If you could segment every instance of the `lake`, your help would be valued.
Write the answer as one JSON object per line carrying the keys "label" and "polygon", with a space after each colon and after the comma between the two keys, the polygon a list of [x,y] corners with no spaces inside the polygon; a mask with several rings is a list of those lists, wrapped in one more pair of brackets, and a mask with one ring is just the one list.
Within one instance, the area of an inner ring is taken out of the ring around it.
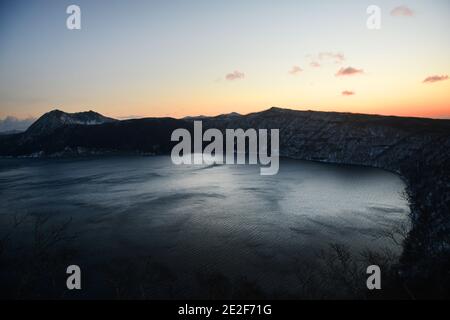
{"label": "lake", "polygon": [[[346,296],[348,291],[337,284],[332,284],[334,273],[360,269],[369,257],[382,257],[394,264],[402,249],[398,230],[407,228],[409,208],[404,195],[406,185],[396,174],[377,169],[281,159],[279,173],[274,176],[260,176],[258,166],[239,165],[203,166],[174,166],[168,156],[147,157],[118,156],[101,158],[61,159],[0,159],[0,237],[3,241],[0,275],[0,295],[4,297],[109,298],[234,298],[238,297],[297,298]],[[83,290],[75,293],[65,290],[66,267],[70,264],[79,265],[82,271]],[[358,271],[358,278],[366,275]]]}

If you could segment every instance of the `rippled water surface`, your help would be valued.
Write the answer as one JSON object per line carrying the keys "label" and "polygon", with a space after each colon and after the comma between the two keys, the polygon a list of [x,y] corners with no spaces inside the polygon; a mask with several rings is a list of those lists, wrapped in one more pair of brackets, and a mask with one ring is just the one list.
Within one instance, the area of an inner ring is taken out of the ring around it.
{"label": "rippled water surface", "polygon": [[[408,204],[402,195],[405,185],[398,176],[382,170],[281,159],[279,175],[273,176],[260,176],[258,166],[173,166],[169,157],[113,157],[99,159],[17,160],[0,160],[0,218],[2,234],[11,234],[10,253],[5,249],[5,256],[20,260],[20,255],[31,248],[36,240],[35,226],[30,221],[15,228],[12,217],[26,215],[32,220],[45,216],[45,223],[50,226],[68,222],[66,232],[71,235],[66,245],[73,249],[69,259],[71,263],[80,265],[86,276],[84,287],[88,295],[99,295],[108,290],[103,284],[118,277],[124,281],[141,271],[143,261],[150,265],[152,278],[146,292],[153,297],[204,297],[208,295],[204,288],[210,278],[214,284],[241,279],[254,283],[269,293],[285,287],[295,291],[297,264],[314,260],[319,252],[333,243],[346,244],[352,251],[389,249],[397,253],[402,249],[379,234],[407,220]],[[6,279],[10,270],[4,267],[1,277]]]}

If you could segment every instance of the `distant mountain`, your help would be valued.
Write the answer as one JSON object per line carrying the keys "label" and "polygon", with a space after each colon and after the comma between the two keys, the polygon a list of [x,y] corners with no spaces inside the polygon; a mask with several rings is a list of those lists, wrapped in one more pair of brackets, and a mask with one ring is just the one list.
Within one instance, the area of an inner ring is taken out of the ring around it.
{"label": "distant mountain", "polygon": [[201,115],[197,116],[187,116],[182,119],[184,120],[202,120],[210,117],[208,116]]}
{"label": "distant mountain", "polygon": [[194,120],[202,120],[204,129],[215,128],[222,130],[230,128],[280,129],[280,156],[300,159],[378,167],[399,173],[407,181],[413,227],[404,244],[404,250],[399,269],[410,290],[421,293],[426,297],[432,297],[440,287],[446,291],[445,284],[450,284],[450,205],[450,120],[396,117],[330,112],[299,111],[275,108],[246,115],[233,114],[210,117],[198,117],[181,119],[165,118],[149,118],[118,121],[91,111],[71,114],[56,110],[44,115],[25,132],[11,135],[0,135],[0,156],[73,156],[110,153],[137,153],[168,154],[175,143],[170,140],[172,131],[178,128],[185,128],[192,132]]}
{"label": "distant mountain", "polygon": [[217,128],[223,130],[230,128],[280,129],[280,151],[282,156],[323,161],[372,165],[386,167],[383,159],[393,153],[398,153],[402,148],[405,156],[416,150],[424,150],[439,140],[441,145],[434,145],[438,151],[449,142],[450,128],[450,120],[439,120],[419,118],[409,118],[330,112],[300,111],[277,108],[273,107],[267,110],[246,115],[234,113],[210,117],[194,117],[181,119],[165,118],[153,118],[122,120],[116,120],[92,111],[76,113],[67,113],[57,110],[44,114],[23,133],[2,136],[0,140],[0,155],[21,156],[39,153],[43,155],[50,155],[70,150],[100,151],[153,152],[160,153],[169,152],[172,143],[170,139],[171,133],[175,128],[184,128],[192,130],[194,120],[202,120],[204,128]]}
{"label": "distant mountain", "polygon": [[35,136],[46,135],[50,134],[57,129],[64,126],[69,125],[98,125],[118,121],[114,119],[106,117],[100,114],[93,111],[82,112],[76,113],[68,113],[58,110],[54,110],[45,114],[30,126],[26,132],[28,136]]}
{"label": "distant mountain", "polygon": [[32,118],[24,119],[19,119],[15,117],[9,116],[4,119],[0,119],[0,134],[11,134],[25,131],[36,119]]}
{"label": "distant mountain", "polygon": [[219,119],[224,119],[233,118],[237,117],[242,116],[241,114],[234,112],[231,113],[218,115],[219,116],[206,116],[202,115],[198,116],[188,116],[183,118],[183,120],[195,120],[197,121],[210,119],[214,118]]}
{"label": "distant mountain", "polygon": [[24,131],[25,130],[9,130],[7,131],[0,131],[0,135],[11,135],[20,133]]}
{"label": "distant mountain", "polygon": [[218,116],[214,117],[211,118],[229,119],[238,117],[242,116],[241,114],[234,112],[233,112],[226,114],[222,114]]}

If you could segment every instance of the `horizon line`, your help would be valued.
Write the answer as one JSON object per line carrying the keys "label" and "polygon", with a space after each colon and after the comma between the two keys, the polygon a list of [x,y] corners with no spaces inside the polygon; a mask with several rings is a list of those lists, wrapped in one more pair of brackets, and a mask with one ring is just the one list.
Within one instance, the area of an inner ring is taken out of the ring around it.
{"label": "horizon line", "polygon": [[316,110],[309,108],[296,109],[285,107],[272,106],[272,107],[246,113],[240,113],[236,111],[211,115],[190,115],[178,117],[168,115],[164,116],[152,116],[140,115],[120,116],[118,117],[99,112],[90,107],[86,110],[71,112],[65,111],[60,108],[51,109],[37,117],[29,116],[22,118],[11,115],[7,115],[3,118],[0,118],[0,121],[4,121],[9,118],[19,121],[24,121],[37,120],[46,114],[55,111],[60,111],[69,114],[89,112],[95,112],[107,117],[109,117],[119,121],[135,120],[153,118],[170,118],[180,120],[188,118],[212,118],[226,115],[235,114],[241,116],[247,116],[258,113],[266,112],[274,109],[278,109],[288,111],[307,112],[328,113],[375,116],[386,117],[409,118],[441,120],[450,120],[450,115],[446,115],[441,117],[417,116],[412,116],[390,114],[374,113],[369,113],[346,111],[320,110]]}

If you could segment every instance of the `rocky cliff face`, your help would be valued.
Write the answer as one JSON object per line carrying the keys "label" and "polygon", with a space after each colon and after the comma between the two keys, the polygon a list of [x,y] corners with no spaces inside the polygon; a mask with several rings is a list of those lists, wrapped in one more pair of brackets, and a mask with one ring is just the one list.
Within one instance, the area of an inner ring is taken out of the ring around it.
{"label": "rocky cliff face", "polygon": [[[450,120],[440,120],[376,116],[327,112],[297,111],[273,108],[266,111],[242,116],[237,114],[214,117],[201,117],[204,128],[231,128],[280,129],[280,155],[291,158],[378,167],[399,173],[406,180],[410,199],[413,227],[404,245],[404,251],[399,272],[403,286],[414,292],[429,297],[450,296]],[[180,120],[164,118],[120,121],[91,126],[70,123],[60,126],[48,135],[31,135],[26,133],[4,137],[0,135],[0,155],[53,154],[67,150],[72,154],[78,154],[80,150],[105,150],[168,153],[173,145],[170,141],[171,132],[178,127],[192,130],[194,118]]]}
{"label": "rocky cliff face", "polygon": [[346,164],[354,164],[381,168],[399,173],[407,181],[413,227],[404,245],[404,251],[399,272],[404,281],[403,285],[408,285],[414,293],[430,297],[450,296],[450,121],[425,119],[374,116],[338,113],[302,112],[273,108],[265,112],[254,114],[231,120],[219,118],[206,120],[206,127],[229,128],[280,128],[280,154],[286,157]]}

